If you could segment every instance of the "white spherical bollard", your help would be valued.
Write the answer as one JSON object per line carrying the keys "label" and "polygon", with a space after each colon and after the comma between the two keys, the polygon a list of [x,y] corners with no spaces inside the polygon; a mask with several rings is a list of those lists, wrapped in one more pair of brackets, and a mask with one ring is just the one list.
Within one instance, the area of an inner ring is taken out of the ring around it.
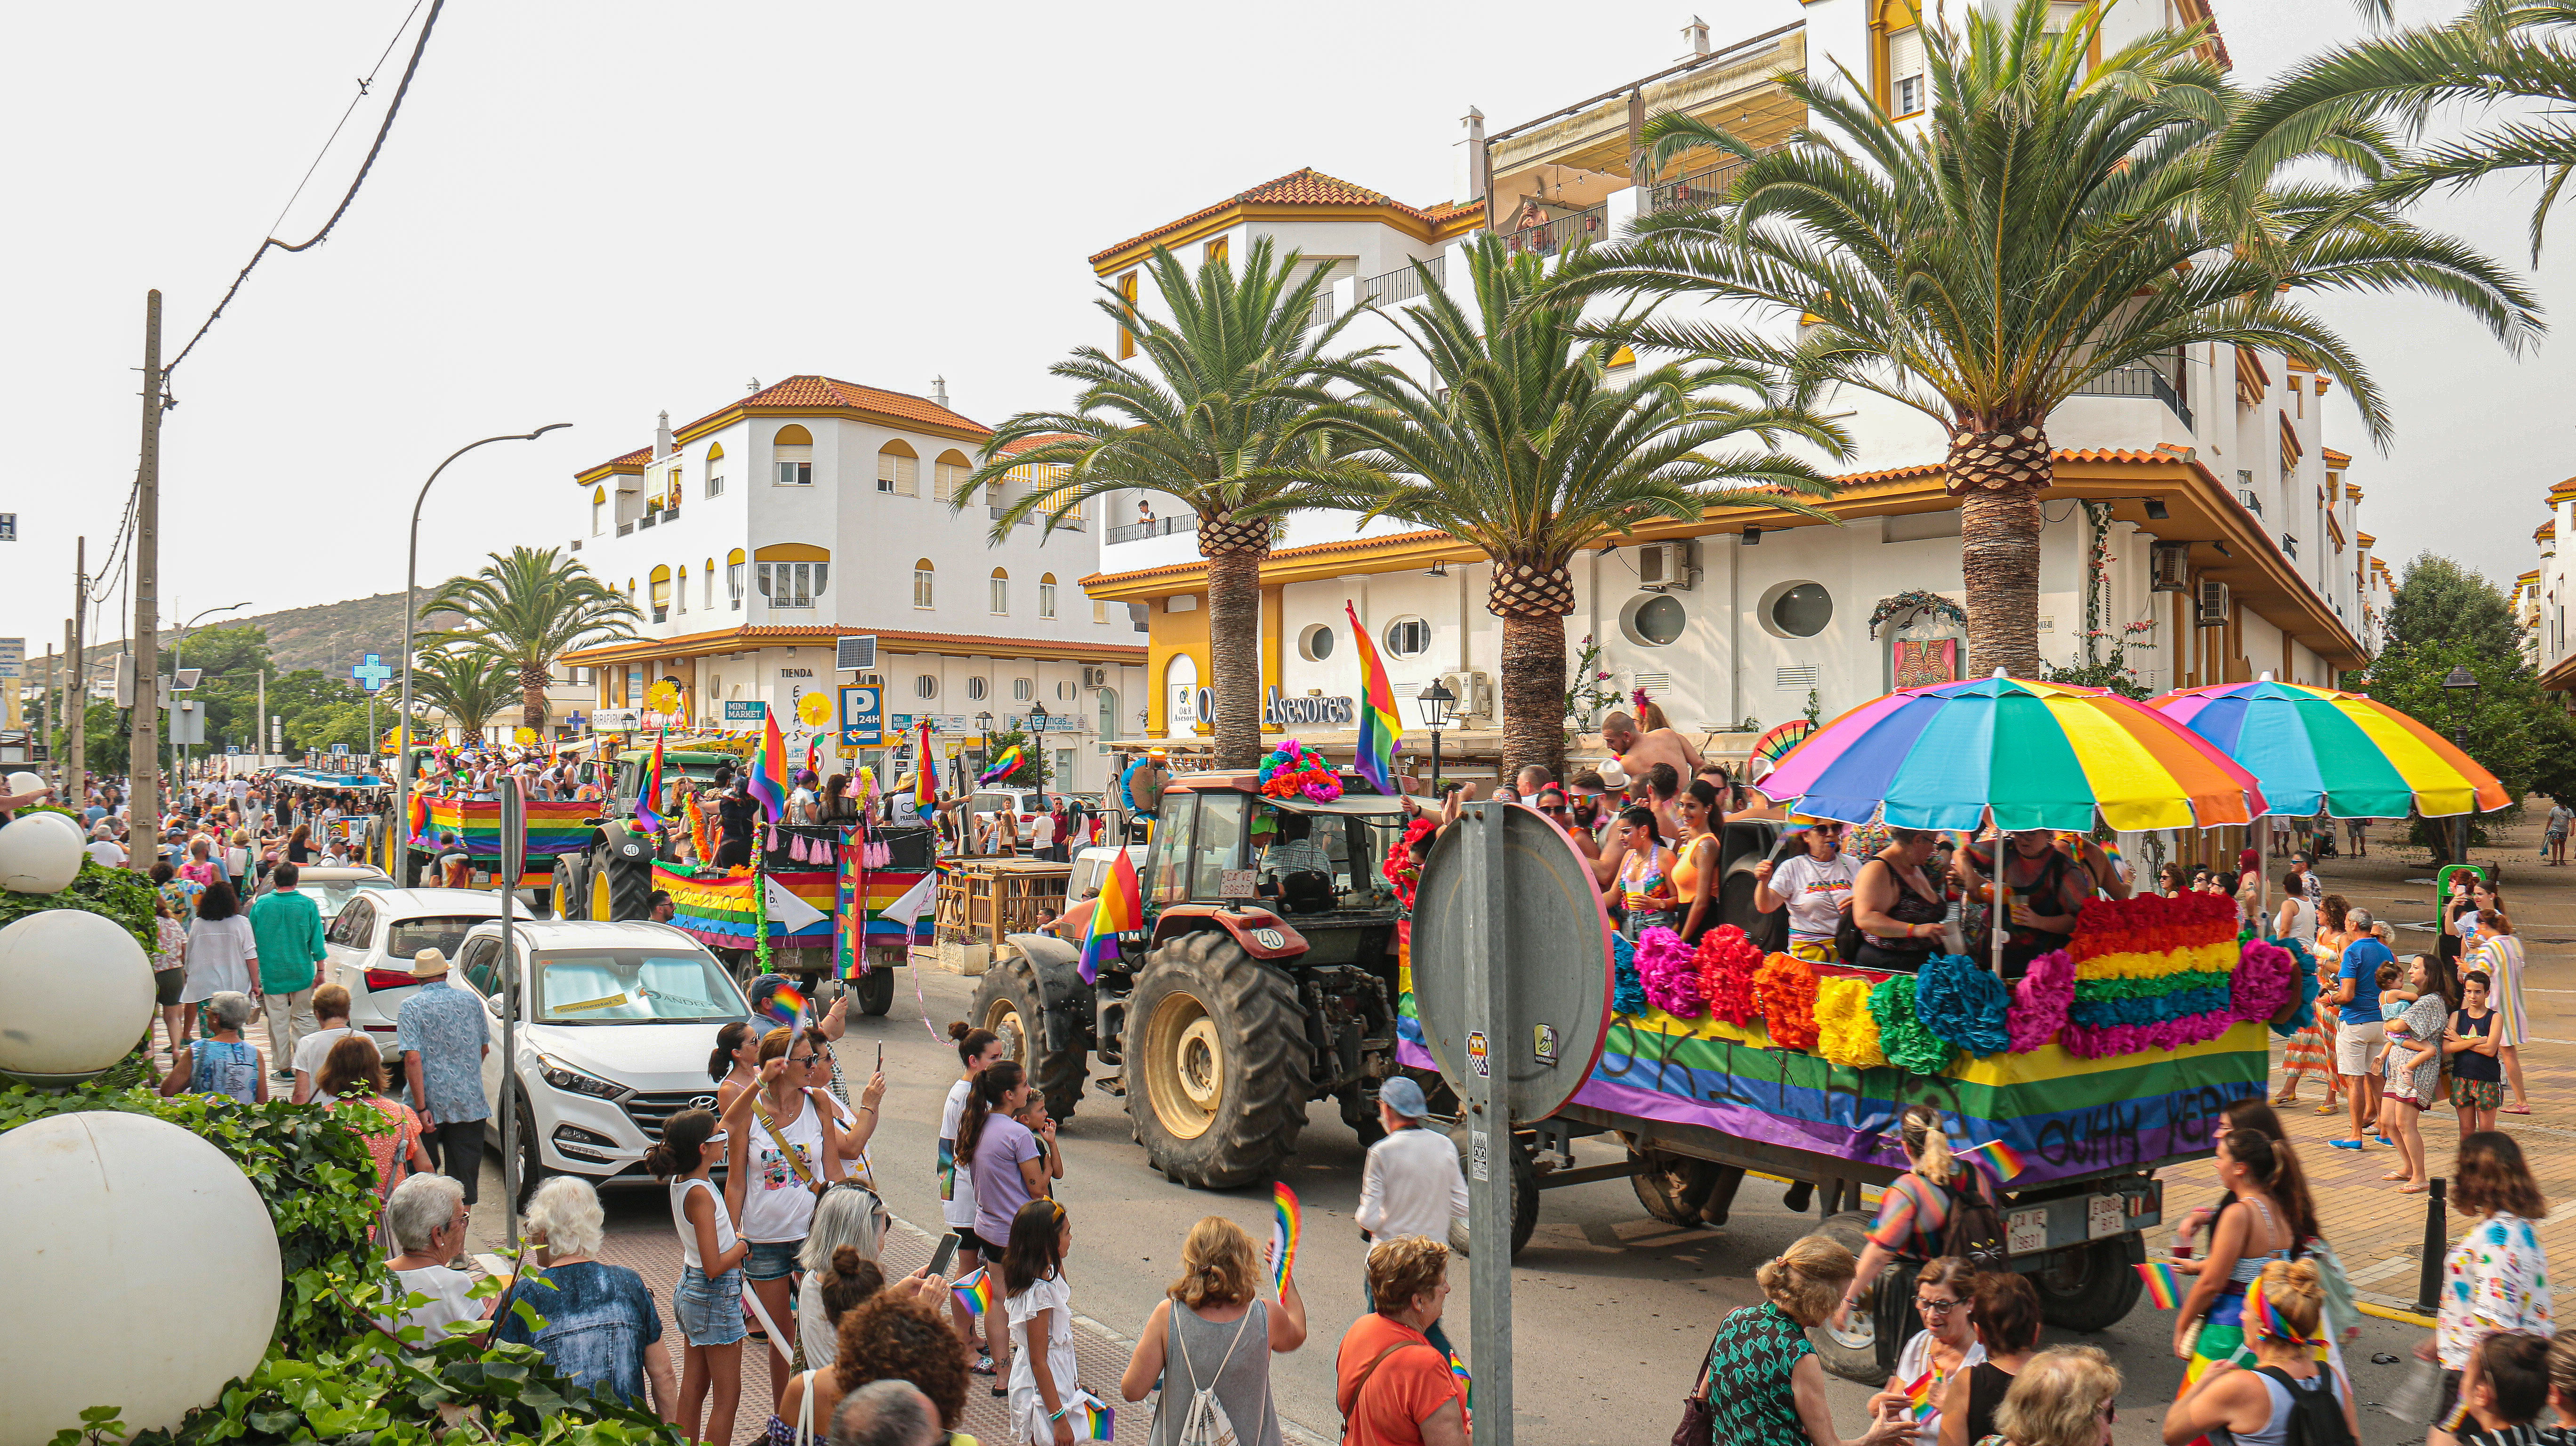
{"label": "white spherical bollard", "polygon": [[67,1085],[101,1074],[123,1058],[148,1031],[156,997],[150,960],[132,934],[105,916],[73,908],[59,908],[28,915],[0,929],[0,1073],[38,1085]]}
{"label": "white spherical bollard", "polygon": [[83,847],[75,833],[46,820],[61,818],[57,815],[34,815],[0,827],[0,890],[54,895],[70,885],[78,875],[83,859]]}
{"label": "white spherical bollard", "polygon": [[212,1403],[226,1383],[255,1369],[270,1344],[280,1300],[282,1265],[274,1224],[255,1188],[231,1160],[204,1139],[161,1119],[112,1111],[95,1111],[45,1118],[0,1135],[0,1217],[11,1221],[10,1293],[23,1306],[43,1301],[44,1326],[0,1333],[0,1446],[43,1446],[89,1407],[114,1404],[129,1429],[176,1428],[187,1409]]}
{"label": "white spherical bollard", "polygon": [[42,790],[46,786],[40,776],[35,773],[21,770],[12,772],[6,776],[5,794],[17,796]]}

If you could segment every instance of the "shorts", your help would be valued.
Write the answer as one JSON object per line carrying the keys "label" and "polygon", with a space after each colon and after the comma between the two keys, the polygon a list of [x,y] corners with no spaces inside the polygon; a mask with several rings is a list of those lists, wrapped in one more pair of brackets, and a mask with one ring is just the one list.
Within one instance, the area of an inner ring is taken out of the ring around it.
{"label": "shorts", "polygon": [[2467,1079],[2454,1076],[2451,1083],[2450,1101],[2456,1108],[2494,1111],[2500,1109],[2503,1097],[2502,1081]]}
{"label": "shorts", "polygon": [[2368,1076],[2376,1073],[2375,1060],[2385,1042],[2385,1022],[2380,1019],[2360,1022],[2340,1022],[2335,1038],[2337,1073],[2344,1076]]}
{"label": "shorts", "polygon": [[950,1225],[945,1227],[959,1236],[959,1254],[970,1252],[977,1254],[979,1258],[998,1257],[998,1252],[981,1239],[970,1225]]}
{"label": "shorts", "polygon": [[673,1299],[673,1312],[688,1346],[724,1346],[741,1342],[747,1335],[741,1298],[743,1271],[740,1265],[711,1279],[697,1267],[684,1265]]}
{"label": "shorts", "polygon": [[784,1242],[755,1242],[750,1244],[748,1254],[741,1268],[753,1282],[786,1278],[798,1269],[797,1257],[804,1242],[800,1240]]}
{"label": "shorts", "polygon": [[155,971],[156,1003],[164,1007],[173,1007],[182,1004],[181,996],[185,988],[186,971],[183,967]]}
{"label": "shorts", "polygon": [[1828,938],[1812,939],[1792,939],[1787,952],[1795,959],[1813,963],[1840,963],[1835,940]]}

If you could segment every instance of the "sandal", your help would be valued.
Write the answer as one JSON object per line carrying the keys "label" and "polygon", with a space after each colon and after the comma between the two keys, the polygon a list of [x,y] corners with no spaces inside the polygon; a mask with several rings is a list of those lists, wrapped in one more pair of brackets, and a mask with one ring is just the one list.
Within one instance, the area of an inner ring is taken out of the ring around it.
{"label": "sandal", "polygon": [[2406,1172],[2400,1171],[2387,1173],[2381,1177],[2383,1181],[2396,1182],[2406,1181],[2412,1177]]}
{"label": "sandal", "polygon": [[2313,1111],[2317,1116],[2330,1116],[2346,1112],[2340,1106],[2330,1103],[2318,1107]]}
{"label": "sandal", "polygon": [[2532,1112],[2527,1105],[2506,1108],[2501,1113],[2529,1116]]}
{"label": "sandal", "polygon": [[979,1355],[969,1369],[973,1374],[985,1376],[992,1376],[996,1374],[996,1369],[992,1358],[988,1355]]}

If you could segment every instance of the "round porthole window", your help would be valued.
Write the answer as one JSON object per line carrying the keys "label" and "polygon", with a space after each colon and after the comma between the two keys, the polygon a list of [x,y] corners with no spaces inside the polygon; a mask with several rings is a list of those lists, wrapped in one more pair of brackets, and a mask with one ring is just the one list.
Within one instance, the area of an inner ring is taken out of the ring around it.
{"label": "round porthole window", "polygon": [[1328,625],[1314,623],[1301,631],[1298,644],[1301,657],[1308,661],[1324,661],[1331,656],[1336,642],[1334,630]]}
{"label": "round porthole window", "polygon": [[1810,581],[1777,584],[1765,593],[1759,615],[1765,629],[1780,637],[1802,638],[1816,636],[1831,622],[1834,606],[1829,592],[1820,584]]}
{"label": "round porthole window", "polygon": [[1408,658],[1420,656],[1429,650],[1431,637],[1427,620],[1417,617],[1402,617],[1390,623],[1385,631],[1384,640],[1388,652],[1395,657]]}
{"label": "round porthole window", "polygon": [[1621,631],[1629,641],[1639,646],[1656,647],[1669,646],[1680,638],[1688,623],[1687,609],[1680,600],[1668,594],[1651,593],[1638,595],[1621,611]]}
{"label": "round porthole window", "polygon": [[967,681],[967,693],[970,701],[981,701],[987,697],[989,689],[988,681],[981,677],[970,677]]}

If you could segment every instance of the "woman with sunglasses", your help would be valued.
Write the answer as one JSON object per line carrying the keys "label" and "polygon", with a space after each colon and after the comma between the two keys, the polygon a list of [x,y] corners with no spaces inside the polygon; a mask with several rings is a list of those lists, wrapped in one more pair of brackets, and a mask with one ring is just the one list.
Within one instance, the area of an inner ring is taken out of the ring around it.
{"label": "woman with sunglasses", "polygon": [[[753,1096],[749,1109],[753,1117],[744,1131],[748,1174],[739,1237],[751,1245],[743,1269],[769,1320],[781,1332],[794,1329],[790,1287],[821,1189],[842,1176],[843,1140],[829,1113],[810,1100],[806,1084],[818,1055],[829,1048],[820,1030],[772,1029],[761,1041],[759,1086],[736,1097]],[[787,1354],[794,1342],[773,1337],[769,1342],[773,1413],[790,1372]]]}
{"label": "woman with sunglasses", "polygon": [[1986,1352],[1975,1331],[1969,1293],[1976,1271],[1964,1257],[1946,1256],[1927,1262],[1915,1279],[1914,1309],[1922,1328],[1904,1345],[1885,1391],[1871,1399],[1872,1416],[1899,1411],[1912,1414],[1918,1398],[1931,1404],[1917,1420],[1917,1446],[1938,1446],[1941,1404],[1948,1382],[1986,1360]]}
{"label": "woman with sunglasses", "polygon": [[1671,879],[1674,855],[1663,842],[1653,809],[1643,805],[1629,807],[1620,814],[1616,834],[1627,852],[1610,886],[1624,911],[1620,931],[1633,942],[1649,927],[1672,927],[1677,897]]}

